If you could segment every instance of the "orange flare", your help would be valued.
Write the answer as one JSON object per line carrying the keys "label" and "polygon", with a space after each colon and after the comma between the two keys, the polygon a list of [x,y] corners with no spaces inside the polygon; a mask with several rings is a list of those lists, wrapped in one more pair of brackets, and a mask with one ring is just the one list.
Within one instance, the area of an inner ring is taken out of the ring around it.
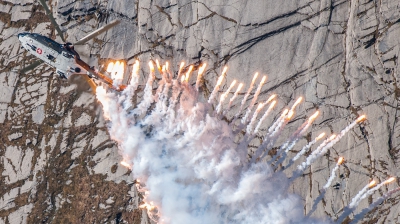
{"label": "orange flare", "polygon": [[366,115],[361,115],[361,116],[357,118],[356,122],[360,122],[366,119]]}
{"label": "orange flare", "polygon": [[118,79],[122,80],[123,78],[125,66],[125,62],[122,61],[119,66],[116,77],[116,79]]}
{"label": "orange flare", "polygon": [[188,82],[190,75],[193,69],[193,65],[190,65],[190,66],[186,74],[186,79],[185,77],[186,82]]}
{"label": "orange flare", "polygon": [[125,163],[125,161],[121,161],[120,164],[129,169],[131,169],[130,163],[129,165],[126,161]]}
{"label": "orange flare", "polygon": [[161,69],[162,69],[158,60],[157,58],[156,60],[156,64],[157,68],[161,73]]}
{"label": "orange flare", "polygon": [[236,84],[237,81],[235,80],[234,79],[231,83],[230,87],[228,88],[229,90],[233,88]]}
{"label": "orange flare", "polygon": [[206,67],[206,63],[205,63],[199,68],[198,75],[202,75],[204,72]]}
{"label": "orange flare", "polygon": [[321,133],[317,138],[316,136],[316,140],[322,139],[325,135],[325,132]]}
{"label": "orange flare", "polygon": [[270,107],[271,109],[276,105],[277,101],[275,99],[270,105],[269,109]]}
{"label": "orange flare", "polygon": [[286,119],[289,119],[287,120],[291,119],[294,114],[294,111],[292,110],[290,110],[288,114]]}
{"label": "orange flare", "polygon": [[369,186],[370,188],[376,185],[376,181],[374,180],[372,180],[369,184]]}
{"label": "orange flare", "polygon": [[393,182],[396,178],[394,177],[392,177],[390,178],[383,183],[386,184]]}
{"label": "orange flare", "polygon": [[252,85],[254,83],[258,76],[258,72],[256,72],[253,77],[252,81]]}
{"label": "orange flare", "polygon": [[244,85],[243,83],[240,83],[236,91],[237,92],[239,92],[242,88]]}
{"label": "orange flare", "polygon": [[120,68],[120,63],[121,65],[120,61],[116,61],[116,63],[115,63],[112,71],[111,74],[113,78],[116,78],[116,76]]}
{"label": "orange flare", "polygon": [[186,63],[182,61],[179,68],[180,72],[182,70],[185,64]]}
{"label": "orange flare", "polygon": [[262,103],[260,103],[257,108],[256,111],[260,111],[264,106],[264,104]]}
{"label": "orange flare", "polygon": [[260,85],[263,85],[265,82],[267,78],[267,76],[263,76],[262,81],[261,79]]}
{"label": "orange flare", "polygon": [[339,165],[341,165],[344,159],[343,157],[340,157],[337,163]]}
{"label": "orange flare", "polygon": [[317,111],[309,118],[309,122],[314,121],[317,117],[319,115],[319,111]]}
{"label": "orange flare", "polygon": [[107,67],[107,70],[105,70],[109,73],[113,71],[114,66],[114,62],[110,62]]}
{"label": "orange flare", "polygon": [[274,94],[270,96],[266,102],[267,103],[271,102],[276,96],[276,94]]}
{"label": "orange flare", "polygon": [[185,80],[185,76],[184,74],[181,78],[181,82],[182,84]]}
{"label": "orange flare", "polygon": [[152,73],[153,71],[154,73],[154,65],[152,61],[149,61],[149,67]]}
{"label": "orange flare", "polygon": [[225,75],[226,71],[227,73],[227,68],[229,67],[225,66],[223,69],[222,74],[222,76]]}
{"label": "orange flare", "polygon": [[303,99],[303,97],[299,97],[292,107],[293,108],[294,108],[299,104],[300,104]]}
{"label": "orange flare", "polygon": [[331,141],[336,138],[336,134],[335,134],[331,135],[331,137],[327,140]]}
{"label": "orange flare", "polygon": [[220,86],[224,77],[224,76],[222,73],[221,75],[218,79],[216,86]]}
{"label": "orange flare", "polygon": [[162,72],[165,73],[166,69],[165,65],[163,65],[162,68]]}
{"label": "orange flare", "polygon": [[168,60],[165,64],[165,68],[168,72],[169,68],[169,65]]}
{"label": "orange flare", "polygon": [[289,111],[290,110],[286,109],[282,112],[282,116],[281,114],[282,117],[286,115]]}
{"label": "orange flare", "polygon": [[132,76],[137,76],[139,69],[139,62],[136,60],[134,64],[133,63]]}

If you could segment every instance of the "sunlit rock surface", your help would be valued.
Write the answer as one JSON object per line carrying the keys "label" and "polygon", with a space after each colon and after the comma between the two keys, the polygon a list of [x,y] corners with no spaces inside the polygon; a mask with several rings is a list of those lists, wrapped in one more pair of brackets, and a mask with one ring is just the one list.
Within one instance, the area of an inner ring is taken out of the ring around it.
{"label": "sunlit rock surface", "polygon": [[[312,216],[337,218],[354,195],[372,179],[383,181],[390,176],[398,176],[400,126],[397,118],[399,89],[398,72],[400,2],[394,0],[372,1],[308,1],[304,0],[206,1],[135,1],[131,0],[111,1],[68,1],[51,1],[51,8],[56,19],[66,33],[68,42],[75,42],[97,28],[114,19],[120,19],[122,24],[77,49],[83,59],[98,67],[109,59],[125,59],[130,66],[136,58],[143,62],[141,82],[145,83],[145,65],[149,59],[169,60],[175,69],[182,60],[189,64],[208,63],[201,92],[206,96],[211,92],[224,65],[230,66],[222,90],[234,79],[249,85],[254,72],[269,75],[259,99],[267,99],[272,92],[278,94],[278,106],[270,120],[265,123],[265,128],[280,111],[299,96],[304,96],[306,101],[301,106],[275,146],[280,145],[316,108],[322,113],[312,127],[310,133],[298,143],[289,157],[321,132],[337,133],[361,114],[367,114],[368,120],[351,131],[322,158],[312,165],[290,188],[303,198],[305,215],[309,212],[340,155],[346,158],[334,183],[341,183],[338,189],[330,188]],[[78,223],[104,222],[147,223],[146,213],[138,209],[141,198],[134,187],[134,178],[121,164],[116,143],[110,140],[100,107],[81,79],[67,81],[60,79],[49,66],[41,66],[27,74],[18,74],[18,70],[35,59],[20,46],[16,34],[28,31],[50,36],[60,41],[39,3],[32,0],[8,1],[0,0],[0,151],[0,172],[2,180],[0,195],[0,223],[61,223],[65,222]],[[399,196],[395,195],[366,216],[363,222],[398,223]],[[390,189],[398,186],[397,182],[382,188],[359,205],[356,214]],[[227,118],[231,117],[237,112],[240,96]]]}

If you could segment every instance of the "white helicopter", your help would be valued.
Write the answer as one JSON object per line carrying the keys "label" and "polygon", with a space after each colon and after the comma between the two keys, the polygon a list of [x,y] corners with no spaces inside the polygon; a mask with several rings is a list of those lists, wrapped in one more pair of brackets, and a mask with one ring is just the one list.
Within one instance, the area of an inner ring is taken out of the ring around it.
{"label": "white helicopter", "polygon": [[[95,90],[96,86],[95,82],[91,79],[98,79],[112,88],[121,91],[127,87],[123,85],[115,86],[112,79],[102,74],[93,67],[91,67],[85,62],[81,60],[79,54],[74,49],[73,45],[70,43],[61,44],[45,36],[34,33],[18,33],[18,38],[22,45],[22,47],[29,51],[31,54],[40,59],[29,66],[26,67],[20,71],[22,73],[35,68],[44,62],[52,67],[56,68],[56,73],[62,78],[68,79],[72,74],[82,74],[93,90]],[[111,28],[119,23],[121,21],[115,20],[108,24],[94,31],[75,43],[75,45],[81,45]],[[50,20],[56,29],[58,34],[65,43],[64,38],[60,29],[53,17],[44,0],[39,0],[43,6]]]}

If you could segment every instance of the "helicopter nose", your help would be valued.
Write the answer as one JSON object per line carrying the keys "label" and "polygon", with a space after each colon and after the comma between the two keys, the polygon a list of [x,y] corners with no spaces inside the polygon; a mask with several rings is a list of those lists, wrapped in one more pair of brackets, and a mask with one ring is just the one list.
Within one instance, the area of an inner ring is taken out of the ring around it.
{"label": "helicopter nose", "polygon": [[19,40],[22,36],[23,37],[28,33],[19,33],[18,36]]}

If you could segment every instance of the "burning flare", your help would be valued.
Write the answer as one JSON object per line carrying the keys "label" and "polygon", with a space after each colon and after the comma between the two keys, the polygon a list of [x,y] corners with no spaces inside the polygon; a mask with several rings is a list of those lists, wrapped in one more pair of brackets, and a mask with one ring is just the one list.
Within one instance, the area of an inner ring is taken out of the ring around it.
{"label": "burning flare", "polygon": [[208,103],[212,103],[214,99],[215,98],[217,93],[218,93],[220,86],[221,85],[225,74],[227,70],[227,66],[225,66],[222,73],[218,79],[217,83],[214,88],[214,89],[209,98]]}
{"label": "burning flare", "polygon": [[231,84],[227,90],[220,96],[220,101],[216,109],[217,113],[220,113],[222,108],[222,104],[225,100],[233,87],[235,86],[236,82],[236,80],[233,80]]}
{"label": "burning flare", "polygon": [[388,180],[384,181],[384,184],[387,184],[392,182],[397,178],[394,177],[389,178]]}
{"label": "burning flare", "polygon": [[193,69],[193,65],[190,65],[190,66],[187,72],[185,77],[185,81],[188,82],[190,77],[190,75]]}
{"label": "burning flare", "polygon": [[291,110],[292,110],[296,109],[294,108],[298,106],[299,103],[300,105],[301,101],[302,103],[303,97],[299,97],[291,108]]}
{"label": "burning flare", "polygon": [[376,185],[376,182],[377,181],[373,180],[369,183],[368,187],[370,188]]}
{"label": "burning flare", "polygon": [[181,80],[182,71],[184,67],[185,63],[185,62],[182,61],[180,64],[180,66],[178,72],[177,80]]}
{"label": "burning flare", "polygon": [[162,67],[161,67],[159,62],[157,58],[156,60],[156,64],[157,68],[160,73],[162,72]]}
{"label": "burning flare", "polygon": [[275,99],[277,95],[276,94],[272,94],[274,95],[271,95],[265,103],[266,103],[266,104],[270,102],[274,99]]}
{"label": "burning flare", "polygon": [[110,62],[107,67],[107,70],[105,70],[109,73],[111,73],[113,70],[114,66],[114,62]]}
{"label": "burning flare", "polygon": [[308,120],[309,122],[313,122],[318,116],[320,112],[318,111],[316,111]]}
{"label": "burning flare", "polygon": [[365,120],[366,119],[366,115],[361,115],[361,116],[357,118],[356,122],[361,122]]}
{"label": "burning flare", "polygon": [[154,70],[154,65],[152,61],[148,61],[150,62],[148,64],[151,71],[152,72],[154,72],[155,68]]}
{"label": "burning flare", "polygon": [[228,110],[230,109],[233,102],[236,98],[241,90],[244,84],[242,83],[240,83],[237,89],[234,94],[231,98],[229,102],[229,104],[227,110]]}
{"label": "burning flare", "polygon": [[205,70],[207,64],[205,63],[199,68],[196,82],[196,88],[197,92],[199,90],[199,86],[200,84],[201,78]]}
{"label": "burning flare", "polygon": [[258,72],[256,72],[253,77],[252,81],[249,88],[241,102],[241,105],[239,110],[237,114],[236,113],[236,118],[242,110],[245,103],[246,103],[247,99],[249,96],[254,86],[254,84],[258,76]]}
{"label": "burning flare", "polygon": [[317,141],[321,139],[326,135],[324,131],[322,134],[321,132],[321,134],[317,136],[315,140]]}
{"label": "burning flare", "polygon": [[275,100],[276,101],[272,101],[272,102],[267,110],[259,121],[253,133],[258,133],[259,130],[263,122],[268,116],[276,104],[278,102]]}
{"label": "burning flare", "polygon": [[132,169],[131,165],[125,161],[124,160],[120,162],[121,165],[129,169]]}

